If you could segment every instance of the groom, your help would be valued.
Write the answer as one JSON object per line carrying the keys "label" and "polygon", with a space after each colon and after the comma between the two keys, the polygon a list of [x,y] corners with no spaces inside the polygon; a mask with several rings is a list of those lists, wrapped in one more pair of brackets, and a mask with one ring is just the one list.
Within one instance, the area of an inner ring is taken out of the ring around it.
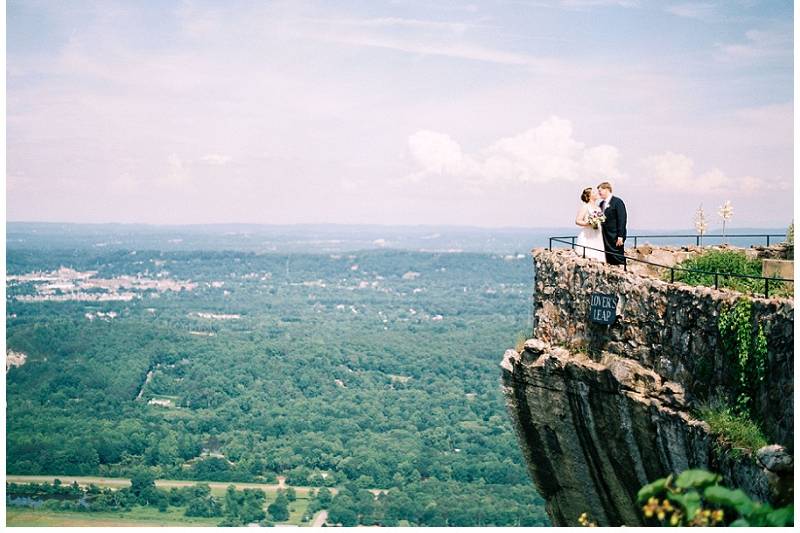
{"label": "groom", "polygon": [[626,265],[626,260],[624,254],[624,242],[626,238],[626,227],[627,215],[624,202],[619,198],[612,195],[612,185],[608,182],[604,182],[598,185],[598,192],[602,200],[600,207],[603,211],[606,219],[602,226],[602,230],[607,263],[614,265]]}

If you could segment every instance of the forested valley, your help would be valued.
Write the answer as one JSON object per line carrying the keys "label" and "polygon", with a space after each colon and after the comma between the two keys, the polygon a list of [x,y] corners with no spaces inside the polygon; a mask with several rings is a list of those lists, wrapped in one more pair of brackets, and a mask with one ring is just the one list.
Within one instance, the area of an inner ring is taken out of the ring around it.
{"label": "forested valley", "polygon": [[[18,475],[93,475],[130,478],[144,473],[156,479],[272,483],[281,475],[289,486],[338,488],[329,505],[331,516],[341,523],[433,525],[546,525],[543,504],[529,479],[501,396],[498,363],[503,351],[530,328],[531,262],[527,254],[449,253],[378,250],[318,254],[191,250],[159,251],[89,248],[14,249],[7,251],[7,349],[17,362],[7,370],[7,472]],[[376,488],[386,493],[370,503],[358,496]]]}

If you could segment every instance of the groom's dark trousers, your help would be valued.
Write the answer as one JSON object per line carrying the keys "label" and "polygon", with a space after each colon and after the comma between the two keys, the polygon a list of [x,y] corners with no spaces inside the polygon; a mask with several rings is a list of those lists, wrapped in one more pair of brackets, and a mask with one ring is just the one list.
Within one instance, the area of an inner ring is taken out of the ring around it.
{"label": "groom's dark trousers", "polygon": [[[608,206],[603,205],[606,220],[602,225],[602,230],[607,264],[622,265],[626,264],[626,260],[624,256],[624,241],[627,235],[626,231],[627,215],[624,201],[613,195]],[[623,238],[623,246],[617,247],[616,244],[619,237]]]}

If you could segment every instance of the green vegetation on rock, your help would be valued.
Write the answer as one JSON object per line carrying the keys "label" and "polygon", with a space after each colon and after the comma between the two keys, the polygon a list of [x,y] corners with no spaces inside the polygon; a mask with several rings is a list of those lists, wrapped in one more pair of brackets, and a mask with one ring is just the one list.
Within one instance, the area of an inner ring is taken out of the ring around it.
{"label": "green vegetation on rock", "polygon": [[768,352],[766,339],[762,325],[756,324],[752,312],[752,303],[747,299],[739,299],[732,307],[721,309],[718,325],[722,347],[727,362],[734,371],[735,380],[730,388],[732,404],[735,405],[739,414],[748,414],[755,420],[755,398],[765,378]]}
{"label": "green vegetation on rock", "polygon": [[[719,391],[705,403],[699,406],[696,413],[699,418],[707,422],[718,440],[718,446],[734,455],[741,455],[743,450],[754,451],[768,444],[759,424],[760,419],[756,409],[755,400],[765,379],[768,355],[766,338],[762,326],[755,323],[752,311],[752,302],[746,298],[741,298],[734,305],[723,307],[720,311],[718,327],[725,366],[730,376],[730,381],[725,388],[725,393]],[[710,377],[710,360],[700,361],[698,368],[702,380]]]}
{"label": "green vegetation on rock", "polygon": [[751,419],[748,414],[737,414],[734,409],[721,405],[707,405],[700,408],[698,414],[701,419],[708,423],[712,432],[716,435],[720,446],[730,450],[734,455],[740,455],[742,450],[755,451],[768,444],[760,428]]}
{"label": "green vegetation on rock", "polygon": [[[749,259],[744,252],[733,250],[708,250],[697,256],[690,258],[680,264],[675,271],[675,281],[697,286],[699,285],[713,287],[715,283],[714,274],[702,274],[678,269],[696,270],[706,272],[719,272],[718,285],[721,288],[729,288],[747,294],[764,295],[765,283],[762,279],[741,278],[724,275],[733,274],[762,277],[762,261],[758,259]],[[771,296],[793,297],[793,283],[788,282],[770,281],[769,286],[769,292]],[[670,273],[667,269],[662,275],[664,279],[670,279]]]}

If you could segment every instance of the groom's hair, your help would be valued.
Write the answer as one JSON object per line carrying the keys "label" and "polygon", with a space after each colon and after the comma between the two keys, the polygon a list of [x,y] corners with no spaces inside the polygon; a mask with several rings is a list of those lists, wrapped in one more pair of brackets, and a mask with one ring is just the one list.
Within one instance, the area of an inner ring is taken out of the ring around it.
{"label": "groom's hair", "polygon": [[598,189],[606,189],[610,192],[612,192],[612,186],[609,182],[605,181],[606,182],[603,182],[598,185]]}

